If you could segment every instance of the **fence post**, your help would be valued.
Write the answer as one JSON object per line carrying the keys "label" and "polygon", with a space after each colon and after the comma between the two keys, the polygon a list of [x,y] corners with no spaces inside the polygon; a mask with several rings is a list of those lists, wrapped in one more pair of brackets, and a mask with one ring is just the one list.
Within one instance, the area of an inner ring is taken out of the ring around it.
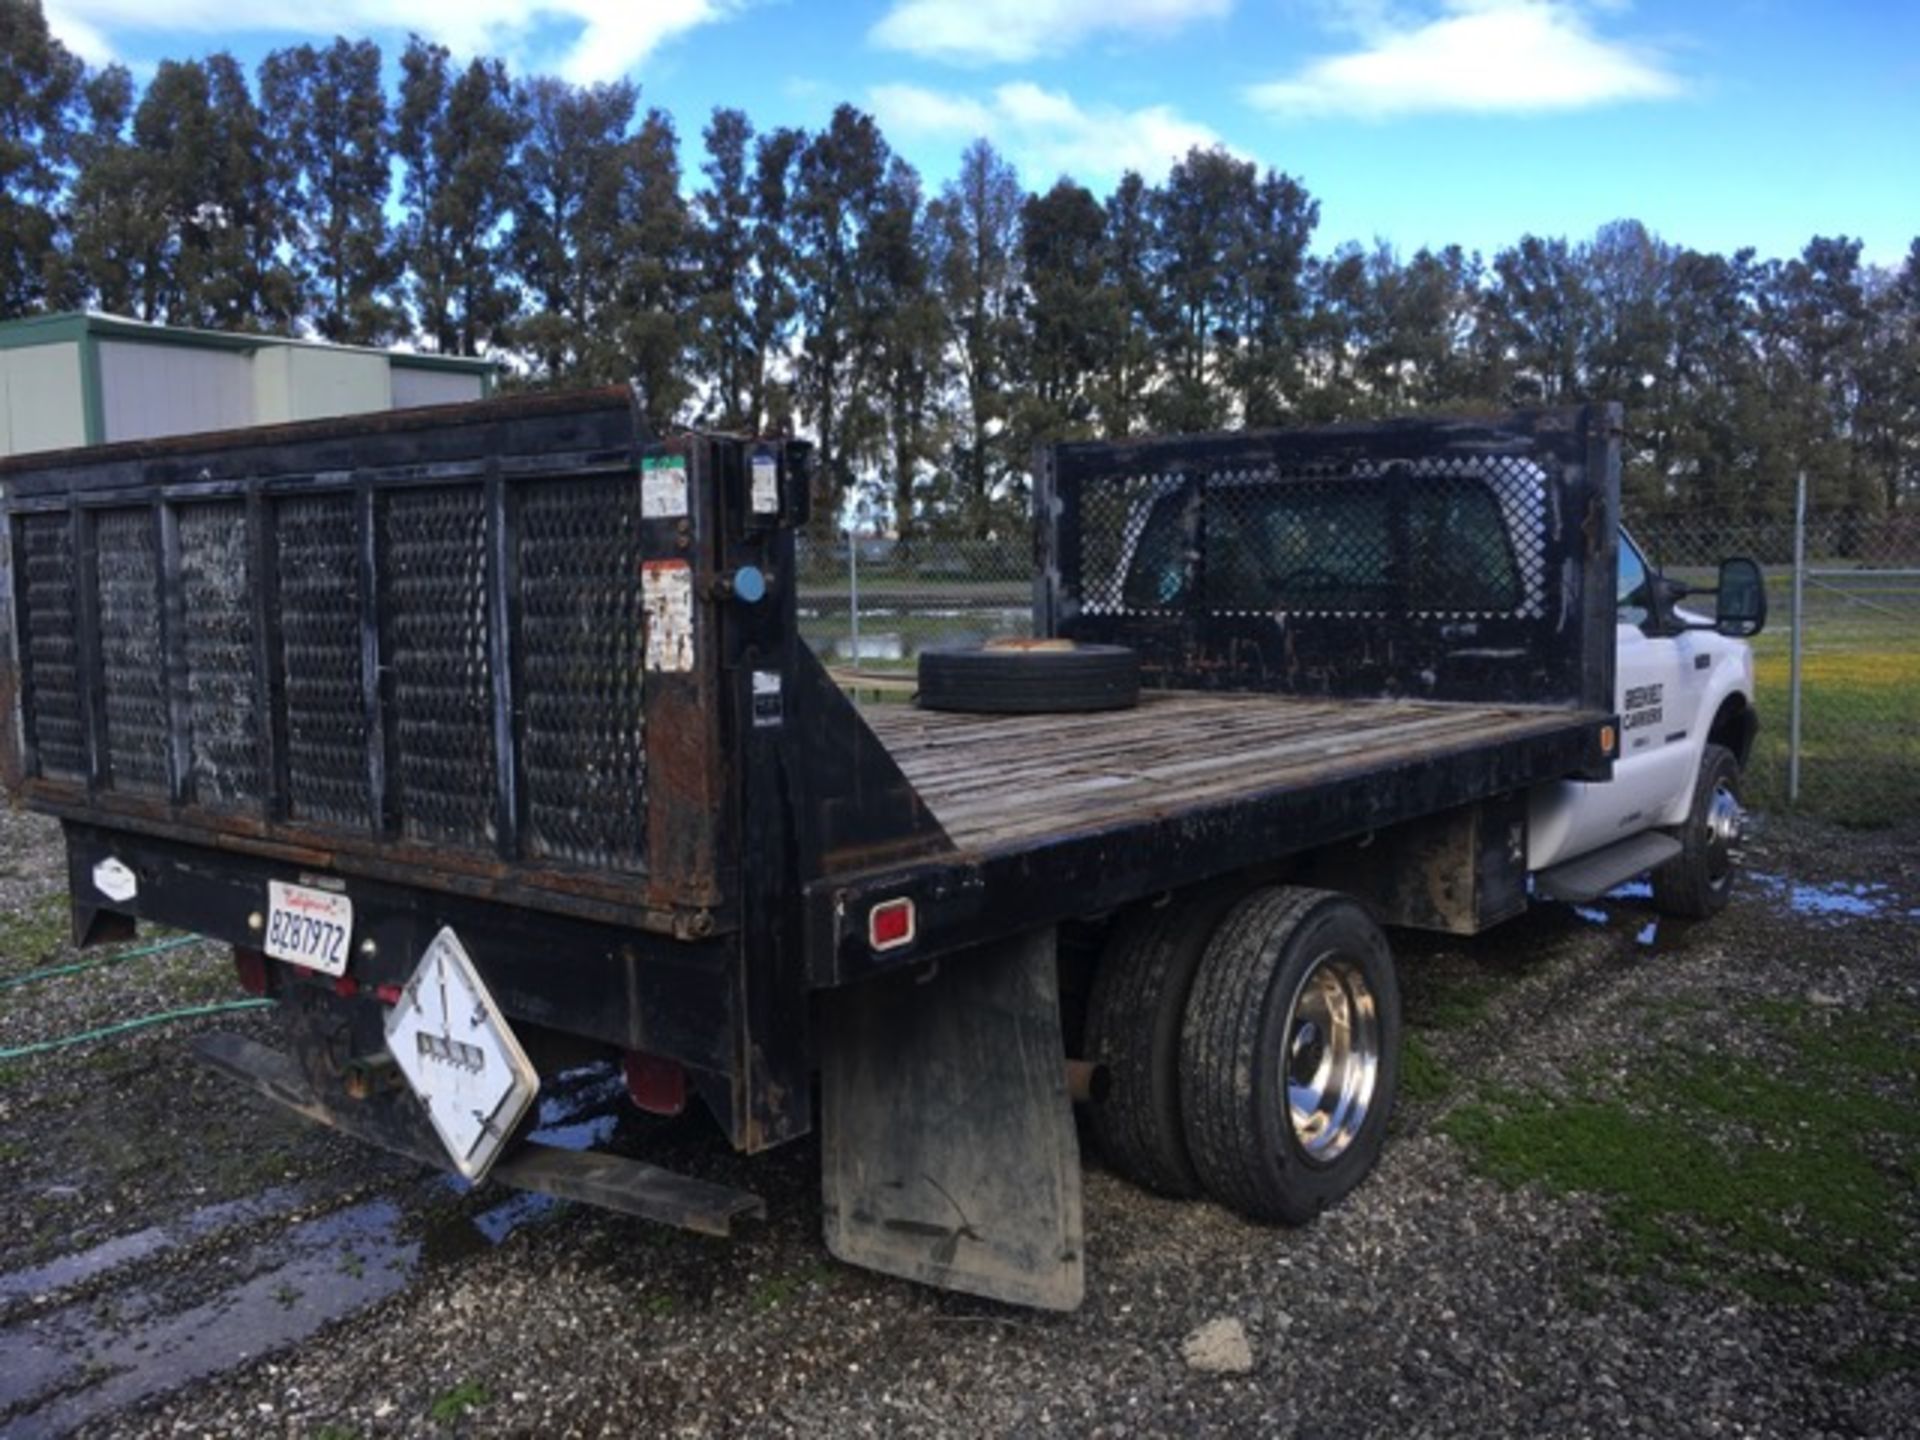
{"label": "fence post", "polygon": [[858,561],[858,528],[850,528],[848,532],[849,574],[850,665],[857,671],[861,665],[859,616]]}
{"label": "fence post", "polygon": [[1800,783],[1802,696],[1802,641],[1805,562],[1806,476],[1803,468],[1797,476],[1794,533],[1790,651],[1789,716],[1787,798],[1789,809],[1797,805]]}

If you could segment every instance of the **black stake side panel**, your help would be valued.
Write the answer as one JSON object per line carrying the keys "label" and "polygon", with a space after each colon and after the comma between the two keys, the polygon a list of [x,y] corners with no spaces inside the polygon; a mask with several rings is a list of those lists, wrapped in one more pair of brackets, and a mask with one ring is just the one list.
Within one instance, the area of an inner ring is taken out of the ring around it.
{"label": "black stake side panel", "polygon": [[[1245,793],[1218,803],[1157,812],[1036,842],[970,851],[825,879],[805,887],[812,982],[821,988],[845,984],[941,954],[1075,918],[1096,915],[1159,893],[1278,861],[1328,844],[1572,775],[1607,772],[1611,756],[1604,744],[1616,718],[1606,712],[1568,712],[1560,722],[1521,736],[1407,752],[1358,776],[1280,786],[1250,781]],[[874,903],[899,897],[914,899],[919,930],[913,943],[878,955],[868,948],[867,915]]]}
{"label": "black stake side panel", "polygon": [[1593,710],[1612,708],[1620,408],[1608,405],[1515,413],[1472,421],[1430,419],[1052,447],[1036,464],[1037,619],[1043,633],[1137,648],[1147,683],[1172,688],[1559,705]]}
{"label": "black stake side panel", "polygon": [[[530,397],[36,455],[0,464],[7,514],[20,734],[9,748],[27,801],[54,814],[340,869],[593,916],[616,910],[635,926],[695,937],[737,925],[736,757],[729,748],[719,637],[715,467],[738,463],[746,442],[691,434],[657,442],[640,430],[628,390]],[[746,538],[755,558],[791,523],[781,514]],[[646,498],[648,468],[666,463],[683,485]],[[670,608],[654,604],[659,575],[672,579]],[[685,644],[649,644],[670,620]],[[761,445],[783,465],[788,445]]]}

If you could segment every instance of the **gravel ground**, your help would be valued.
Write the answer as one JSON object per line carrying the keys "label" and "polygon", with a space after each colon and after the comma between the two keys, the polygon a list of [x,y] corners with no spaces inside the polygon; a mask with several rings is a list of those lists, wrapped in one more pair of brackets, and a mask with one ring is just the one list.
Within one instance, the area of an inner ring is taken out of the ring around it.
{"label": "gravel ground", "polygon": [[[1735,1281],[1743,1256],[1702,1232],[1691,1264],[1623,1264],[1620,1207],[1577,1185],[1505,1182],[1462,1134],[1484,1107],[1616,1086],[1627,1096],[1664,1065],[1708,1057],[1792,1077],[1787,1024],[1843,1038],[1892,1014],[1892,1103],[1907,1104],[1920,993],[1920,826],[1865,834],[1776,819],[1748,847],[1753,873],[1728,914],[1701,926],[1662,920],[1632,891],[1579,911],[1551,905],[1473,942],[1396,936],[1420,1068],[1377,1174],[1337,1211],[1304,1230],[1259,1229],[1209,1205],[1157,1200],[1088,1165],[1088,1302],[1073,1316],[1044,1316],[933,1292],[832,1263],[819,1243],[817,1154],[806,1144],[744,1162],[692,1122],[640,1123],[590,1074],[549,1098],[542,1123],[763,1193],[771,1219],[724,1244],[494,1189],[471,1193],[272,1112],[184,1058],[189,1033],[222,1026],[271,1038],[272,1016],[254,1012],[165,1026],[0,1066],[0,1434],[650,1434],[1873,1435],[1920,1434],[1920,1294],[1913,1247],[1920,1154],[1898,1147],[1875,1160],[1894,1182],[1893,1240],[1864,1272],[1798,1264],[1792,1300]],[[188,947],[0,992],[0,1048],[238,992],[211,947]],[[57,831],[29,816],[0,816],[0,980],[64,959]],[[1195,1368],[1186,1341],[1219,1320],[1194,1351],[1227,1355],[1224,1372]],[[1705,1146],[1676,1109],[1662,1147]]]}

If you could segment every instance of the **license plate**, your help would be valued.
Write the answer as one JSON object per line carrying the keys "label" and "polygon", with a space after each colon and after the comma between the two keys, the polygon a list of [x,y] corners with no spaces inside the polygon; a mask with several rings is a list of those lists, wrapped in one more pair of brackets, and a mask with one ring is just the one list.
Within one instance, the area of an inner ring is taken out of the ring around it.
{"label": "license plate", "polygon": [[334,976],[342,975],[347,967],[353,922],[353,903],[347,896],[304,886],[270,880],[265,950],[269,956]]}

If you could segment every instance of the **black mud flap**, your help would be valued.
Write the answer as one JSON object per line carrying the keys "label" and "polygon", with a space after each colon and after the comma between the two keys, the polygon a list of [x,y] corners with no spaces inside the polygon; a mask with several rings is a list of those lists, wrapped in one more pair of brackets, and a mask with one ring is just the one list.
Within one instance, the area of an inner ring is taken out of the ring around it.
{"label": "black mud flap", "polygon": [[1048,1310],[1074,1310],[1084,1295],[1080,1157],[1066,1082],[1052,929],[944,957],[926,968],[851,987],[825,998],[822,1051],[824,1236],[832,1254],[850,1263],[943,1288]]}

